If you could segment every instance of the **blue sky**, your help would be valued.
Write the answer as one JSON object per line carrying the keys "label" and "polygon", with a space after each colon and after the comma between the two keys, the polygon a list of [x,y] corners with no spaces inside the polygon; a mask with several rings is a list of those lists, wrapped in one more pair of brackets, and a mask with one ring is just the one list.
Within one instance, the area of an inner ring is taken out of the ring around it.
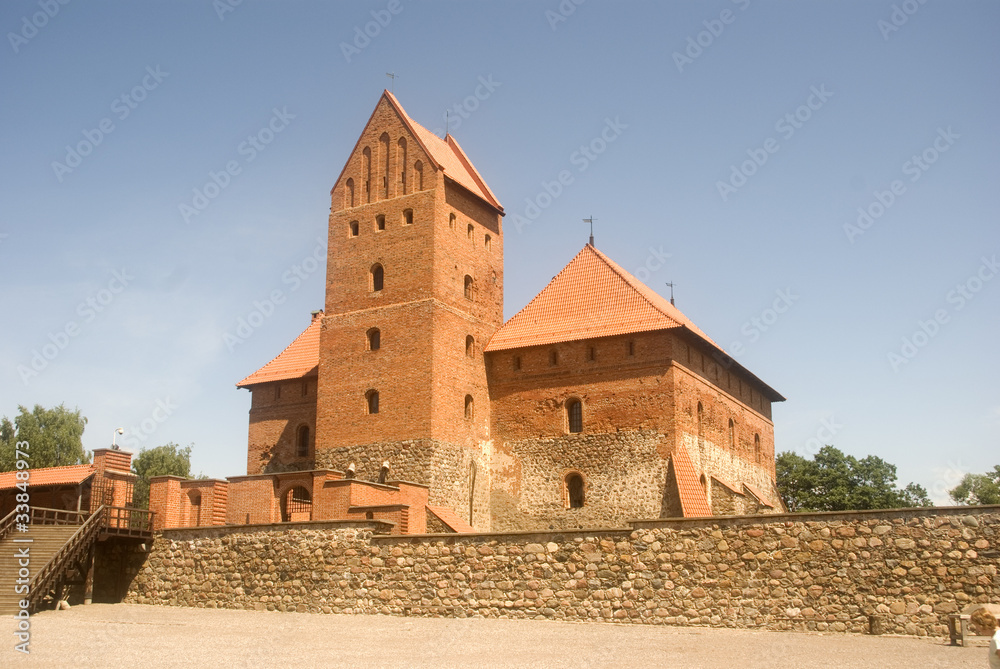
{"label": "blue sky", "polygon": [[[777,448],[809,455],[823,442],[860,457],[872,453],[897,465],[900,483],[921,482],[940,503],[964,471],[981,472],[997,464],[1000,441],[1000,287],[998,206],[1000,3],[895,1],[739,2],[386,2],[72,2],[11,0],[0,5],[3,158],[0,164],[0,303],[6,318],[0,333],[0,413],[13,417],[19,404],[78,407],[88,419],[85,447],[103,447],[121,425],[127,447],[194,443],[193,470],[218,477],[244,473],[249,393],[233,385],[281,351],[323,305],[324,273],[309,259],[324,252],[329,191],[388,80],[409,115],[431,130],[443,129],[445,111],[451,109],[451,129],[505,208],[505,316],[524,306],[588,240],[584,217],[595,216],[596,246],[663,295],[674,281],[677,306],[749,369],[789,399],[774,410]],[[241,318],[256,323],[247,337],[233,343]]]}

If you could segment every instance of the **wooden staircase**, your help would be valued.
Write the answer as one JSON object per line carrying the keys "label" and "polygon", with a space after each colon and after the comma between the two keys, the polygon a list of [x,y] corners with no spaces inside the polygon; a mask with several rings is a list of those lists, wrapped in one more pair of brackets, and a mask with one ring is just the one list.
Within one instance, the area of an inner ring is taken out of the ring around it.
{"label": "wooden staircase", "polygon": [[[143,539],[151,538],[151,513],[144,510],[102,506],[92,514],[39,508],[32,509],[29,523],[25,526],[15,522],[16,512],[12,512],[0,522],[0,615],[16,613],[20,608],[20,600],[28,600],[30,610],[35,610],[45,597],[53,593],[58,597],[62,586],[75,570],[79,579],[84,577],[92,564],[94,547],[98,541],[113,536],[120,536]],[[24,583],[21,575],[23,549],[27,549],[28,591],[24,594],[16,592],[16,587]]]}

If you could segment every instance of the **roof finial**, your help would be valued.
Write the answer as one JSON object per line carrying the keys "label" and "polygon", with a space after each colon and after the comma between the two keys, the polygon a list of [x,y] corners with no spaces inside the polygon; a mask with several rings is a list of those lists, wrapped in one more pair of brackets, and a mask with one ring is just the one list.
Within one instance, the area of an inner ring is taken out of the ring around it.
{"label": "roof finial", "polygon": [[391,79],[390,88],[390,93],[391,91],[394,95],[394,81],[396,77],[395,73],[387,72],[385,75]]}
{"label": "roof finial", "polygon": [[583,222],[586,222],[590,224],[590,230],[589,245],[594,246],[593,226],[593,222],[595,219],[591,216],[591,217],[583,219]]}
{"label": "roof finial", "polygon": [[447,137],[450,132],[450,110],[446,110],[446,133],[445,137]]}
{"label": "roof finial", "polygon": [[674,283],[672,282],[666,282],[665,286],[666,285],[670,287],[670,301],[671,305],[675,305],[674,298],[674,292],[673,294]]}

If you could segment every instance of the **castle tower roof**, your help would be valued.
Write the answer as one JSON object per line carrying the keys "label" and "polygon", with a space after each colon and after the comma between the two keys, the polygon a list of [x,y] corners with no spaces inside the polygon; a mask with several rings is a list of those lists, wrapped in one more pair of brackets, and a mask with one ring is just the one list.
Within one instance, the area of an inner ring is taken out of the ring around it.
{"label": "castle tower roof", "polygon": [[[626,334],[661,330],[682,329],[691,333],[730,359],[721,347],[712,340],[671,303],[634,277],[593,246],[588,243],[527,306],[506,322],[492,337],[485,350],[489,352]],[[762,383],[776,402],[784,399],[780,394]],[[733,360],[732,365],[743,368]]]}
{"label": "castle tower roof", "polygon": [[323,312],[319,311],[314,313],[310,324],[293,342],[271,361],[235,385],[239,388],[248,387],[259,383],[300,378],[316,375],[318,371],[320,334]]}

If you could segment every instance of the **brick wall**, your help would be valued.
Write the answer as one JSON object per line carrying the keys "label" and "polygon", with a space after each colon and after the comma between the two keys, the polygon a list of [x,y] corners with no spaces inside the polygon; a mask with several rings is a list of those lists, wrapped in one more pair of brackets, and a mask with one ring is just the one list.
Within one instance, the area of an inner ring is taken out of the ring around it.
{"label": "brick wall", "polygon": [[[251,404],[248,435],[247,474],[312,469],[315,451],[317,378],[313,375],[304,378],[259,384],[251,388]],[[306,457],[299,456],[298,441],[299,429],[304,426],[309,429],[308,450]]]}
{"label": "brick wall", "polygon": [[635,522],[632,529],[412,537],[375,536],[364,528],[218,528],[168,531],[157,536],[151,555],[131,585],[126,601],[137,603],[358,614],[369,613],[464,617],[509,617],[864,633],[873,628],[888,633],[945,637],[947,616],[973,602],[1000,602],[1000,506],[645,521]]}

